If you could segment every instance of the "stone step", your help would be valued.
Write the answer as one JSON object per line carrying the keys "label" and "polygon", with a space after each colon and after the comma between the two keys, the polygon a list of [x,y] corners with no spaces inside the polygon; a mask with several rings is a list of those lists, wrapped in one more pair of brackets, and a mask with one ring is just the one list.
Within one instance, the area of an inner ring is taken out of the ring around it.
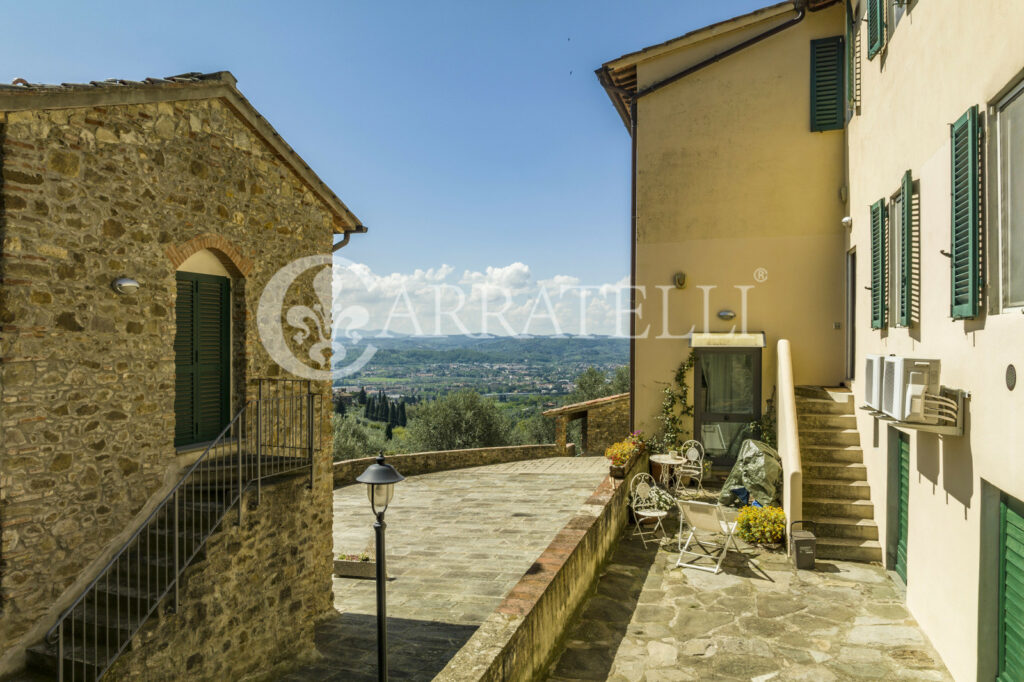
{"label": "stone step", "polygon": [[838,500],[827,498],[804,497],[803,504],[805,517],[812,519],[823,517],[849,517],[865,519],[874,519],[874,505],[868,500]]}
{"label": "stone step", "polygon": [[801,459],[803,464],[812,463],[832,464],[845,463],[863,464],[863,452],[859,445],[851,446],[805,445],[801,444]]}
{"label": "stone step", "polygon": [[881,562],[882,556],[880,543],[875,540],[865,540],[853,538],[819,538],[816,544],[816,558],[827,559],[866,562]]}
{"label": "stone step", "polygon": [[819,429],[837,429],[841,430],[856,429],[856,417],[851,414],[832,414],[800,413],[798,408],[798,428],[802,436],[802,431],[806,429],[814,430]]}
{"label": "stone step", "polygon": [[865,481],[833,480],[813,479],[805,478],[803,482],[803,492],[805,496],[817,499],[825,499],[837,501],[846,500],[870,500],[870,485]]}
{"label": "stone step", "polygon": [[805,461],[801,464],[805,481],[809,479],[819,479],[833,481],[849,480],[854,481],[867,481],[867,467],[859,462],[816,462]]}
{"label": "stone step", "polygon": [[811,398],[796,396],[796,405],[798,415],[807,414],[855,414],[852,401],[840,402],[831,399]]}
{"label": "stone step", "polygon": [[[102,645],[98,647],[78,641],[66,637],[63,648],[63,679],[85,682],[95,681],[110,659]],[[58,679],[59,658],[56,645],[52,646],[43,644],[26,648],[27,664],[32,670],[52,676],[51,679]]]}
{"label": "stone step", "polygon": [[876,523],[870,519],[847,517],[820,517],[807,520],[814,521],[816,525],[808,528],[814,531],[818,537],[847,538],[854,538],[868,540],[878,540],[878,528]]}
{"label": "stone step", "polygon": [[827,446],[860,446],[860,433],[855,429],[827,428],[804,429],[799,428],[799,440],[801,449],[822,445]]}
{"label": "stone step", "polygon": [[845,403],[851,400],[853,396],[852,392],[848,388],[842,387],[800,386],[794,387],[794,394],[797,399],[811,399],[830,400],[840,403]]}

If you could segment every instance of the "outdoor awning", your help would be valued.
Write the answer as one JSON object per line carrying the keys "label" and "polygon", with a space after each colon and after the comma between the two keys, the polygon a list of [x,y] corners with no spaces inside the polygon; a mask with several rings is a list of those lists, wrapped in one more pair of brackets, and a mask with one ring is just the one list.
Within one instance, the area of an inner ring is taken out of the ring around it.
{"label": "outdoor awning", "polygon": [[765,332],[733,333],[735,332],[701,333],[695,333],[691,335],[690,344],[691,348],[712,347],[762,348],[766,346]]}

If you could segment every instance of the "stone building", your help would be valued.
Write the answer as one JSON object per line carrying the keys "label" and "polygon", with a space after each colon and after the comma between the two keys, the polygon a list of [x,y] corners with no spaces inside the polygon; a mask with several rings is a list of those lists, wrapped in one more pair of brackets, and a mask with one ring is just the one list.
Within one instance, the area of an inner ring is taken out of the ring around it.
{"label": "stone building", "polygon": [[581,424],[579,450],[577,454],[601,456],[612,444],[629,436],[630,393],[623,393],[551,409],[544,412],[544,416],[554,418],[556,431],[555,440],[561,452],[567,452],[568,427],[570,423],[578,420]]}
{"label": "stone building", "polygon": [[[286,291],[286,302],[318,310],[311,282],[334,248],[366,229],[240,93],[230,72],[131,81],[115,80],[85,84],[0,86],[0,272],[0,418],[3,437],[0,458],[0,676],[40,664],[61,645],[66,667],[80,664],[77,680],[111,664],[124,637],[132,642],[107,675],[124,678],[232,679],[283,664],[313,649],[313,625],[331,609],[330,421],[315,419],[330,388],[326,380],[295,384],[303,421],[288,425],[248,406],[279,392],[289,378],[260,341],[256,313],[261,294],[274,273],[299,258],[328,254]],[[196,512],[174,487],[227,425],[212,455],[238,453],[239,468],[218,470],[205,460],[196,466],[207,475],[200,489],[218,506],[208,542],[189,545],[178,516]],[[201,544],[195,560],[170,592],[137,595],[125,588],[110,605],[109,584],[121,562],[137,560],[146,579],[167,582]],[[289,428],[306,439],[288,458],[294,475],[264,481],[270,444],[284,448]],[[152,614],[101,627],[102,651],[81,647],[74,638],[101,628],[94,620],[130,609]],[[70,611],[70,620],[82,619],[78,635],[54,625],[81,596],[93,613]],[[144,527],[146,543],[163,536],[165,555],[150,557],[131,533]],[[94,580],[109,564],[106,607],[96,607]],[[317,340],[287,340],[299,358]],[[111,284],[122,277],[138,281],[118,290]]]}

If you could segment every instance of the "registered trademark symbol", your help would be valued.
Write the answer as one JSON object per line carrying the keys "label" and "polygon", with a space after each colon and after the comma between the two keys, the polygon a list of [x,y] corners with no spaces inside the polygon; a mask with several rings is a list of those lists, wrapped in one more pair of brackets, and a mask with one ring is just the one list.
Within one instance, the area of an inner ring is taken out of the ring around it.
{"label": "registered trademark symbol", "polygon": [[753,274],[755,281],[759,282],[763,282],[767,280],[768,276],[768,272],[765,268],[761,267],[755,270]]}

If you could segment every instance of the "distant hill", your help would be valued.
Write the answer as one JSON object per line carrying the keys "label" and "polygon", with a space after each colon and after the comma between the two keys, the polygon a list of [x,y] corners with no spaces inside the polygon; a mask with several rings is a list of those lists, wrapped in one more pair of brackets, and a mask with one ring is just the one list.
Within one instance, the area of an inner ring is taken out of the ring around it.
{"label": "distant hill", "polygon": [[524,363],[537,364],[558,363],[583,364],[600,366],[628,364],[629,342],[625,338],[595,336],[591,338],[538,336],[532,337],[509,337],[475,338],[463,335],[433,337],[425,336],[402,336],[394,335],[390,338],[377,338],[373,332],[364,335],[378,350],[372,361],[374,365],[405,365],[451,363],[484,363],[491,364]]}

